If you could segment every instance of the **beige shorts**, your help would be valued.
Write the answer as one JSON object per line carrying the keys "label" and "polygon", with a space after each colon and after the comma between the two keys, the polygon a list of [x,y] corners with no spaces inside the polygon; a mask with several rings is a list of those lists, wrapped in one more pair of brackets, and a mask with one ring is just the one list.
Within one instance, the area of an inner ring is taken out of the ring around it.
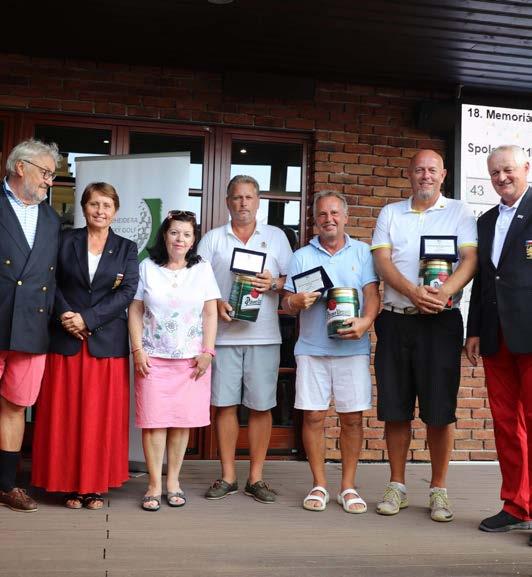
{"label": "beige shorts", "polygon": [[295,408],[303,410],[327,410],[333,396],[335,400],[336,411],[340,413],[358,412],[371,408],[371,379],[369,369],[369,355],[337,356],[317,356],[297,355],[296,359],[297,363],[296,386]]}

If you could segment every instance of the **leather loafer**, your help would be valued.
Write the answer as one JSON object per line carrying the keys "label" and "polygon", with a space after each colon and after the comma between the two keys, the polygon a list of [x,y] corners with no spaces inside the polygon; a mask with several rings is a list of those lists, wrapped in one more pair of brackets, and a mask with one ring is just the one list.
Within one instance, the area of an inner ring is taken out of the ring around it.
{"label": "leather loafer", "polygon": [[32,512],[37,510],[38,506],[35,500],[30,497],[24,489],[15,487],[9,492],[0,491],[0,505],[9,507],[11,509],[18,512]]}
{"label": "leather loafer", "polygon": [[485,519],[480,523],[479,528],[480,530],[490,532],[505,532],[513,530],[524,530],[532,528],[532,523],[529,521],[524,521],[513,516],[504,510],[502,510],[494,516]]}

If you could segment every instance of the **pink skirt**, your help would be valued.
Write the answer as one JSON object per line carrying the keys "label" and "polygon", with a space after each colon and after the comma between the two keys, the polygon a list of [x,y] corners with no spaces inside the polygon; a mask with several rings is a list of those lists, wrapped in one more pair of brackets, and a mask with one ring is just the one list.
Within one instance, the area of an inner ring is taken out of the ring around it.
{"label": "pink skirt", "polygon": [[137,428],[190,428],[208,426],[210,422],[211,369],[210,365],[205,374],[196,381],[192,377],[194,359],[170,359],[150,357],[149,361],[151,365],[149,374],[145,377],[135,373],[136,424]]}

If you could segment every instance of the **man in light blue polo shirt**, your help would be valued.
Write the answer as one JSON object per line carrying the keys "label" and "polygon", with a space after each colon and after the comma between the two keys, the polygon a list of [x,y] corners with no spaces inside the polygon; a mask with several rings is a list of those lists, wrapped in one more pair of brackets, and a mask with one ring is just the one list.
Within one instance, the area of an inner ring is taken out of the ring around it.
{"label": "man in light blue polo shirt", "polygon": [[[313,487],[302,503],[304,508],[313,511],[323,511],[329,499],[324,463],[324,423],[332,396],[340,419],[340,445],[342,460],[342,481],[337,500],[347,513],[364,513],[368,507],[355,489],[355,474],[363,439],[362,412],[371,407],[371,382],[369,370],[370,343],[367,332],[377,315],[380,302],[377,277],[368,245],[350,238],[345,232],[348,216],[348,209],[345,197],[341,193],[325,191],[315,195],[313,215],[318,233],[309,244],[294,253],[289,269],[283,301],[284,310],[293,314],[300,312],[300,333],[295,349],[297,366],[295,407],[304,411],[303,440],[313,478]],[[293,276],[323,266],[334,287],[348,287],[357,289],[360,305],[361,317],[344,320],[345,328],[340,329],[341,338],[328,338],[326,322],[326,299],[318,292],[295,292]]]}

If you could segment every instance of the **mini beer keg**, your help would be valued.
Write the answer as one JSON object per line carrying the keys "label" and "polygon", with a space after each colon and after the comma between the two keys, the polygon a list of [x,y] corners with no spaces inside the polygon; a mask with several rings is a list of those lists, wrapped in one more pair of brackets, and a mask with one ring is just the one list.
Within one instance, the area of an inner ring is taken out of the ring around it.
{"label": "mini beer keg", "polygon": [[[452,264],[450,261],[438,259],[426,259],[420,261],[419,278],[419,286],[429,286],[438,289],[442,286],[452,273]],[[447,309],[451,309],[453,300],[451,295],[445,307]]]}
{"label": "mini beer keg", "polygon": [[348,325],[342,325],[346,319],[359,316],[359,302],[357,289],[345,287],[336,287],[328,290],[327,297],[326,322],[327,326],[327,333],[329,338],[338,338],[337,330],[341,328],[348,328]]}
{"label": "mini beer keg", "polygon": [[240,274],[236,274],[233,282],[229,299],[229,303],[233,309],[228,315],[235,320],[242,320],[250,322],[256,322],[262,301],[262,294],[253,287],[254,276],[249,276]]}

